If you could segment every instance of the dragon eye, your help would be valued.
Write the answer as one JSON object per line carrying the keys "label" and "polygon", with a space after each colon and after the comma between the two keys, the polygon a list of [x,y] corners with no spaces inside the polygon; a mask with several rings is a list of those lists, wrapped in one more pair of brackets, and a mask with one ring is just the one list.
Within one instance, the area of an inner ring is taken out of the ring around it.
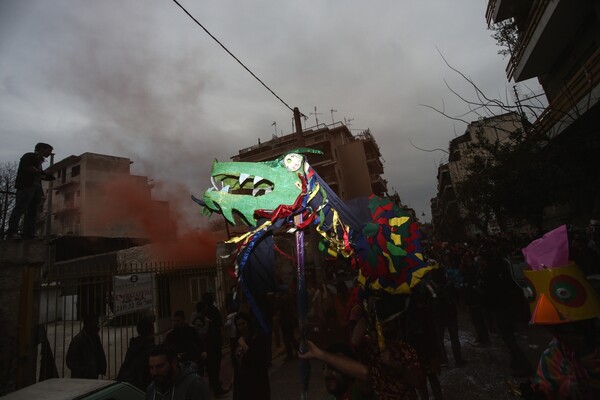
{"label": "dragon eye", "polygon": [[294,153],[290,153],[284,157],[283,162],[284,166],[290,171],[294,172],[299,170],[302,165],[302,162],[303,158],[300,154]]}
{"label": "dragon eye", "polygon": [[553,300],[559,303],[572,307],[580,307],[586,302],[587,294],[585,289],[577,280],[570,276],[566,275],[558,275],[550,280],[550,294]]}

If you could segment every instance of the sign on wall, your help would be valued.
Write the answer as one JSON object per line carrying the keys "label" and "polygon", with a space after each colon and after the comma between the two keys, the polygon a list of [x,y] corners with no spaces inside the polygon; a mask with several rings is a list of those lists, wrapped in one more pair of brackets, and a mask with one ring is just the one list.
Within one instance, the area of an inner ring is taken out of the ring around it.
{"label": "sign on wall", "polygon": [[114,315],[121,315],[136,312],[153,306],[153,273],[138,274],[114,276],[113,280],[114,288]]}

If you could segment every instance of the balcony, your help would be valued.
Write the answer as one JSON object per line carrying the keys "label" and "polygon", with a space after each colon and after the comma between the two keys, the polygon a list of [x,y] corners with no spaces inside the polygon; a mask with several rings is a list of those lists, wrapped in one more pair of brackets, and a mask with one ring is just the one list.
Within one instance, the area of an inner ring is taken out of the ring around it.
{"label": "balcony", "polygon": [[578,118],[579,114],[584,114],[597,102],[600,97],[600,48],[598,48],[589,58],[585,64],[563,85],[561,91],[553,96],[551,103],[539,116],[535,122],[533,127],[534,131],[544,134],[551,138],[557,135]]}
{"label": "balcony", "polygon": [[533,0],[489,0],[486,12],[486,18],[488,25],[509,19],[510,18],[514,18],[518,20],[525,14],[526,15],[528,10],[533,2]]}
{"label": "balcony", "polygon": [[78,179],[76,180],[71,180],[64,182],[53,181],[53,183],[52,190],[53,190],[57,193],[61,191],[69,189],[70,190],[75,190],[73,189],[77,187],[81,184],[80,183]]}
{"label": "balcony", "polygon": [[374,175],[370,175],[371,187],[374,194],[381,195],[387,192],[387,181],[380,176],[382,175],[376,174],[372,174]]}
{"label": "balcony", "polygon": [[[520,31],[518,40],[514,48],[506,70],[507,78],[518,82],[542,75],[555,68],[555,64],[564,58],[564,52],[575,40],[575,36],[588,17],[594,12],[589,3],[584,2],[561,0],[534,0],[530,8],[524,23],[520,24]],[[493,3],[504,3],[499,0]]]}

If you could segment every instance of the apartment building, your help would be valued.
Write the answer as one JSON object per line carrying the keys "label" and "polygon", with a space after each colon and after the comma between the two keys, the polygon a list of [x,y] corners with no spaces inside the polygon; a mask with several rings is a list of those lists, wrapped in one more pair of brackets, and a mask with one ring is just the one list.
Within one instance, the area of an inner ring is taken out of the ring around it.
{"label": "apartment building", "polygon": [[[55,235],[144,238],[148,235],[133,214],[128,216],[127,210],[118,208],[126,207],[121,200],[134,194],[139,198],[150,202],[163,213],[169,213],[169,202],[151,200],[152,182],[145,176],[131,175],[130,168],[132,161],[128,158],[86,152],[78,156],[71,155],[46,169],[58,179],[46,185],[45,190],[47,198],[46,219],[50,224],[50,234]],[[118,186],[110,186],[118,181]]]}
{"label": "apartment building", "polygon": [[[523,119],[516,113],[511,112],[504,114],[474,121],[467,126],[465,133],[451,140],[449,144],[449,151],[448,162],[442,164],[438,167],[437,180],[437,196],[431,200],[432,216],[432,222],[435,227],[438,236],[447,240],[458,241],[464,241],[478,233],[488,233],[473,225],[465,222],[466,211],[459,201],[456,191],[456,186],[466,178],[468,166],[475,154],[471,146],[482,138],[486,138],[492,142],[501,142],[509,137],[511,133],[525,129]],[[492,217],[488,231],[493,231],[497,228]],[[481,216],[487,220],[490,216]]]}
{"label": "apartment building", "polygon": [[322,155],[310,153],[306,155],[310,164],[343,201],[363,196],[374,194],[381,196],[387,193],[387,182],[382,176],[384,169],[380,150],[370,130],[365,130],[354,136],[345,124],[339,122],[331,125],[321,124],[315,127],[309,128],[302,132],[302,140],[299,140],[298,133],[292,133],[279,137],[274,136],[272,140],[239,150],[238,154],[232,157],[232,161],[249,162],[272,160],[289,151],[302,147],[306,147],[323,151]]}
{"label": "apartment building", "polygon": [[546,94],[548,105],[534,123],[533,131],[552,139],[548,147],[548,159],[578,181],[573,187],[565,188],[571,195],[560,216],[558,209],[548,210],[548,228],[560,223],[586,224],[589,219],[600,217],[600,160],[597,156],[600,150],[600,136],[598,129],[600,122],[600,2],[595,0],[489,0],[487,9],[486,18],[489,25],[506,21],[514,21],[513,41],[510,58],[506,70],[508,79],[518,82],[537,77]]}

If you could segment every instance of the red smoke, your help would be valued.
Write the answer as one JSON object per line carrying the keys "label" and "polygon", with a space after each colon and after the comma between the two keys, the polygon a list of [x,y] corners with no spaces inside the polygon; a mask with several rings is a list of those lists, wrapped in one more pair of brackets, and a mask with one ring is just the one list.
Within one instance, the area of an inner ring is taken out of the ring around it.
{"label": "red smoke", "polygon": [[[98,219],[99,223],[98,228],[105,231],[109,230],[111,226],[122,226],[123,236],[146,238],[153,244],[152,249],[154,256],[160,259],[156,261],[193,262],[203,264],[215,264],[217,239],[211,233],[190,228],[191,224],[181,207],[186,204],[183,198],[193,205],[186,188],[178,187],[174,190],[166,191],[163,186],[161,196],[168,201],[157,201],[152,199],[149,186],[139,177],[126,176],[103,184],[101,190],[102,205],[100,203]],[[198,211],[196,215],[198,223],[202,222]]]}

